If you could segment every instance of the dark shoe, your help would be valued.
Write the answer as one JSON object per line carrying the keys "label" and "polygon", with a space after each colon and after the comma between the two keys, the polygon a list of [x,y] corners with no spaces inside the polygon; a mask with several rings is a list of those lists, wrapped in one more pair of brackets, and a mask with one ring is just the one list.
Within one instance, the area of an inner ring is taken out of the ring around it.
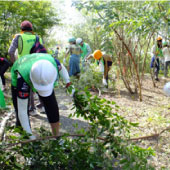
{"label": "dark shoe", "polygon": [[154,79],[157,81],[159,81],[159,79],[157,78]]}

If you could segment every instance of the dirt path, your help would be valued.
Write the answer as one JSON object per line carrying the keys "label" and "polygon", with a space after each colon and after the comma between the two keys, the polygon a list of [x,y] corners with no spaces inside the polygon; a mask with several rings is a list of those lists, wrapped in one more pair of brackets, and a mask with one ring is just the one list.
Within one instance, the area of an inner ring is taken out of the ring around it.
{"label": "dirt path", "polygon": [[[163,87],[165,83],[170,81],[170,79],[160,79],[160,81],[156,83],[157,87],[153,88],[152,82],[149,76],[145,76],[145,80],[143,83],[143,91],[142,89],[143,96],[143,100],[141,103],[136,95],[130,95],[122,84],[118,84],[120,90],[115,93],[105,94],[101,96],[107,99],[115,101],[120,107],[120,112],[118,112],[128,120],[139,123],[139,127],[131,129],[131,136],[132,138],[136,137],[152,135],[160,132],[164,129],[170,126],[170,98],[166,97],[163,91]],[[156,169],[161,169],[163,168],[170,169],[170,131],[166,131],[158,138],[151,139],[145,140],[137,140],[137,144],[145,148],[150,147],[155,150],[155,157],[153,157],[152,163]]]}
{"label": "dirt path", "polygon": [[[75,131],[82,128],[86,128],[88,127],[88,123],[81,118],[69,118],[70,113],[74,113],[74,110],[72,110],[73,104],[72,99],[65,91],[65,89],[61,88],[57,88],[55,91],[56,96],[59,108],[60,118],[60,125],[61,123],[60,129],[60,133],[73,133],[77,132]],[[39,113],[37,116],[31,116],[31,124],[33,129],[38,128],[42,126],[49,129],[50,131],[50,127],[46,116],[47,115]],[[35,102],[38,103],[38,100],[37,97]],[[78,128],[77,129],[75,128],[75,124]]]}

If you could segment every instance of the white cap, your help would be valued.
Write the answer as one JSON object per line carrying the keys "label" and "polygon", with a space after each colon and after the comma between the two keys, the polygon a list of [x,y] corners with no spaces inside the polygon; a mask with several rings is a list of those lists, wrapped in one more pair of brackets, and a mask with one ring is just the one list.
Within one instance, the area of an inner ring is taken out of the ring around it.
{"label": "white cap", "polygon": [[170,96],[170,82],[169,82],[165,84],[163,89],[165,94],[168,96]]}
{"label": "white cap", "polygon": [[77,38],[76,40],[76,44],[79,44],[83,41],[82,38]]}
{"label": "white cap", "polygon": [[30,78],[32,83],[34,87],[38,92],[40,96],[46,97],[51,95],[53,90],[54,82],[56,81],[57,77],[57,70],[52,63],[47,60],[40,60],[36,62],[32,65],[32,66],[30,74]]}

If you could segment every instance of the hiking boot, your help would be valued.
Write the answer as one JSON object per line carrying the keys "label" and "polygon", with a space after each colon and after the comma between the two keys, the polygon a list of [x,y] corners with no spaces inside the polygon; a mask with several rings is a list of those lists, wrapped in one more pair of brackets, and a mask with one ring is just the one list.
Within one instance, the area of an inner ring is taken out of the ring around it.
{"label": "hiking boot", "polygon": [[30,116],[37,116],[38,114],[38,112],[35,108],[34,110],[30,110],[29,113]]}

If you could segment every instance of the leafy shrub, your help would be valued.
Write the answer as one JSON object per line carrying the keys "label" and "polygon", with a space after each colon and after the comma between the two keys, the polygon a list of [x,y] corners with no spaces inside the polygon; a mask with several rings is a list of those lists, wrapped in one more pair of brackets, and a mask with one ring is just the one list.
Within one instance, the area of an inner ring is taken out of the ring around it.
{"label": "leafy shrub", "polygon": [[[71,80],[76,88],[81,89],[79,90],[83,90],[85,87],[92,88],[100,88],[104,87],[102,83],[103,73],[101,72],[99,67],[94,63],[88,64],[87,62],[85,69],[84,67],[84,71],[81,72],[80,75],[79,79],[78,79],[74,77],[71,78]],[[110,84],[112,84],[115,89],[115,82],[114,80],[110,80]]]}
{"label": "leafy shrub", "polygon": [[[109,169],[111,170],[115,168],[120,169],[146,170],[153,169],[148,163],[147,159],[153,154],[152,148],[143,149],[129,141],[130,126],[137,126],[136,123],[129,122],[117,113],[119,109],[115,102],[108,101],[91,95],[90,92],[85,89],[85,91],[76,91],[74,98],[74,106],[75,112],[72,116],[82,117],[89,122],[89,129],[79,131],[77,137],[72,137],[68,134],[66,134],[61,138],[53,139],[39,140],[32,142],[22,142],[19,144],[12,145],[12,143],[28,138],[28,135],[24,133],[19,129],[8,128],[9,133],[10,132],[23,134],[18,137],[14,135],[9,136],[10,140],[9,145],[5,143],[1,143],[0,148],[0,165],[1,169],[32,169],[34,170],[39,169],[46,170],[44,169],[55,170],[88,170],[100,170]],[[52,135],[49,132],[42,128],[37,131],[40,137]]]}

